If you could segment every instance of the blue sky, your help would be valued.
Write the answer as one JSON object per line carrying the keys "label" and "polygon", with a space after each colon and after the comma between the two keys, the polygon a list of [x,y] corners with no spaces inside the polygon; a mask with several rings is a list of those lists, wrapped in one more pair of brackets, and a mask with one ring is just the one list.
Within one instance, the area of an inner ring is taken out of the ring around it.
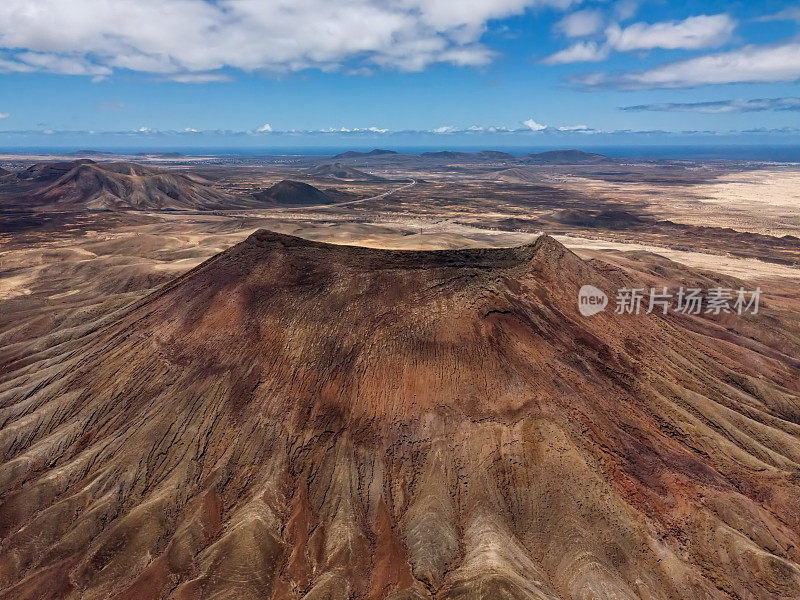
{"label": "blue sky", "polygon": [[772,144],[796,143],[800,132],[800,4],[780,1],[749,2],[510,0],[5,0],[0,5],[0,147],[49,146],[102,147],[173,147],[414,146],[522,146],[673,143]]}

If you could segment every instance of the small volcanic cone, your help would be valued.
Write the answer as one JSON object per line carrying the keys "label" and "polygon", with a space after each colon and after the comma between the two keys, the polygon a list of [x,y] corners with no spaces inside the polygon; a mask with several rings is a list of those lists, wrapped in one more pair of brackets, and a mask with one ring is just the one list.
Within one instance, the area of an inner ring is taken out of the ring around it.
{"label": "small volcanic cone", "polygon": [[337,200],[335,197],[311,185],[301,182],[290,180],[283,180],[266,189],[252,195],[262,203],[278,206],[308,206],[334,204]]}

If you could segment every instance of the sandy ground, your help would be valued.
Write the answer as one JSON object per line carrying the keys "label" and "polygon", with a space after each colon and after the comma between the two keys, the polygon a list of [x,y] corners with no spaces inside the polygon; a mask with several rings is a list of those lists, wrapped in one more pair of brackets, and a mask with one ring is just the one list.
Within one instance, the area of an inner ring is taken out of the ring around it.
{"label": "sandy ground", "polygon": [[643,251],[654,253],[693,268],[708,270],[753,282],[766,279],[771,280],[776,278],[794,280],[800,280],[800,269],[793,267],[770,263],[756,259],[678,250],[645,244],[622,243],[571,236],[554,236],[564,245],[580,254],[582,250],[598,250]]}
{"label": "sandy ground", "polygon": [[706,183],[678,186],[661,186],[650,183],[626,182],[611,182],[582,177],[562,178],[564,184],[574,189],[611,198],[645,200],[649,211],[659,218],[692,225],[724,227],[775,236],[796,235],[800,232],[800,169],[787,167],[778,169],[762,169],[719,176],[710,183]]}
{"label": "sandy ground", "polygon": [[[149,289],[149,285],[189,270],[208,258],[245,238],[257,229],[262,228],[318,241],[390,249],[446,249],[513,246],[532,242],[539,233],[492,231],[469,226],[444,219],[396,219],[378,223],[314,221],[306,217],[288,218],[267,213],[258,218],[251,213],[246,221],[209,215],[189,218],[182,215],[169,215],[162,224],[117,229],[111,232],[91,232],[81,238],[56,240],[31,247],[0,252],[0,300],[9,300],[39,292],[52,300],[73,298],[82,290],[87,293],[105,279],[106,290],[116,280],[122,289],[111,291],[129,291],[131,281],[141,280],[143,289]],[[750,258],[678,250],[640,243],[623,243],[590,237],[556,236],[558,240],[577,252],[611,250],[655,253],[693,268],[710,270],[756,283],[779,279],[800,281],[800,269]]]}
{"label": "sandy ground", "polygon": [[[800,235],[800,169],[787,167],[744,171],[705,178],[694,184],[658,185],[652,182],[612,182],[570,174],[545,175],[559,187],[486,187],[478,181],[487,173],[429,172],[397,168],[392,176],[419,179],[422,184],[372,202],[310,210],[272,209],[202,213],[170,212],[136,213],[104,229],[101,215],[41,231],[9,232],[0,237],[0,343],[30,341],[57,328],[95,321],[131,303],[262,228],[318,241],[391,249],[448,249],[513,246],[532,242],[543,230],[519,227],[509,222],[557,212],[560,207],[579,208],[582,202],[612,201],[633,207],[644,207],[653,218],[707,226],[731,226],[743,231]],[[661,255],[694,270],[707,270],[747,281],[797,303],[794,291],[800,278],[800,268],[752,258],[753,254],[734,256],[718,249],[696,251],[702,244],[685,249],[658,245],[658,237],[637,236],[636,231],[567,230],[556,238],[585,258],[617,259],[620,253]],[[231,186],[252,185],[251,174],[231,171]],[[361,191],[364,197],[397,185],[370,184]],[[770,256],[766,245],[759,256]]]}

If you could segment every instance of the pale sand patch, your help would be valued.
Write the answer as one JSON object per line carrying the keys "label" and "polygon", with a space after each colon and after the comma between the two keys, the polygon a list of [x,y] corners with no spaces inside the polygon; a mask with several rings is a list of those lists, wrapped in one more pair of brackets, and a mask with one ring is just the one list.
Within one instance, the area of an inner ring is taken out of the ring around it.
{"label": "pale sand patch", "polygon": [[720,176],[713,182],[693,185],[667,186],[643,182],[610,182],[582,177],[569,177],[564,179],[565,185],[579,192],[587,192],[619,201],[637,201],[646,200],[649,210],[656,219],[697,226],[727,227],[740,231],[758,233],[780,237],[786,235],[800,236],[800,169],[794,168],[748,170]]}
{"label": "pale sand patch", "polygon": [[614,242],[595,239],[580,238],[575,236],[558,235],[553,237],[572,250],[600,250],[605,249],[625,251],[645,251],[654,253],[694,268],[699,268],[724,274],[751,281],[758,282],[759,278],[780,279],[791,279],[800,280],[800,268],[770,263],[756,259],[678,250],[643,244]]}
{"label": "pale sand patch", "polygon": [[56,300],[61,299],[72,296],[81,292],[82,291],[78,289],[74,289],[69,291],[48,296],[47,300]]}
{"label": "pale sand patch", "polygon": [[8,300],[20,296],[29,295],[33,292],[24,286],[33,281],[34,277],[28,273],[23,275],[11,276],[0,279],[0,300]]}
{"label": "pale sand patch", "polygon": [[153,270],[158,271],[188,271],[208,259],[204,257],[199,258],[189,258],[166,262],[155,262],[152,266]]}
{"label": "pale sand patch", "polygon": [[694,186],[694,190],[704,197],[701,202],[722,203],[728,206],[734,206],[753,207],[766,205],[791,210],[797,210],[800,206],[800,171],[772,170],[760,170],[739,173],[721,177],[714,184],[705,184]]}

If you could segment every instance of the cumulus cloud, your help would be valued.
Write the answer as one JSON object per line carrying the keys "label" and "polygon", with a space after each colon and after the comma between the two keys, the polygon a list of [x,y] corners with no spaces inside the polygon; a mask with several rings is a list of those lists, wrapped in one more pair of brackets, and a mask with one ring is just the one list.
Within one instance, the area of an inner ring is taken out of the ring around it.
{"label": "cumulus cloud", "polygon": [[578,42],[545,58],[542,62],[549,65],[566,64],[580,62],[596,62],[606,59],[609,53],[608,46],[590,41],[587,42]]}
{"label": "cumulus cloud", "polygon": [[[601,43],[593,41],[580,41],[545,58],[542,63],[552,65],[585,62],[595,62],[603,60],[608,57],[612,50],[622,52],[639,50],[666,49],[696,49],[717,46],[729,40],[737,23],[726,14],[693,16],[681,21],[660,22],[651,24],[645,23],[635,23],[623,28],[617,23],[610,24],[605,30],[605,41]],[[580,33],[583,22],[579,19],[573,31],[577,37],[594,33],[586,24],[585,33]],[[580,11],[563,19],[559,25],[574,15],[593,11]]]}
{"label": "cumulus cloud", "polygon": [[602,28],[604,21],[602,13],[598,10],[586,9],[571,13],[560,20],[555,26],[555,30],[568,37],[581,37],[593,34],[597,32]]}
{"label": "cumulus cloud", "polygon": [[649,70],[610,75],[594,73],[572,78],[573,83],[589,88],[643,89],[656,88],[677,88],[716,84],[793,81],[800,79],[800,41],[771,46],[748,46],[733,51],[710,54],[657,66]]}
{"label": "cumulus cloud", "polygon": [[175,81],[192,83],[224,80],[220,70],[230,68],[249,72],[285,73],[311,68],[335,71],[347,63],[347,69],[377,67],[417,72],[436,62],[465,66],[481,66],[492,60],[494,52],[480,41],[489,21],[523,13],[528,8],[544,5],[565,10],[574,0],[474,0],[455,2],[448,0],[347,0],[335,3],[324,0],[39,0],[4,0],[0,4],[0,71],[33,72],[39,71],[105,77],[120,69],[156,74]]}
{"label": "cumulus cloud", "polygon": [[0,120],[6,119],[10,117],[10,113],[4,112],[0,112]]}
{"label": "cumulus cloud", "polygon": [[727,13],[717,15],[701,15],[689,17],[681,21],[662,22],[653,24],[636,23],[624,28],[616,24],[611,25],[606,31],[607,43],[617,51],[646,50],[658,48],[667,49],[697,49],[718,46],[729,40],[737,23]]}
{"label": "cumulus cloud", "polygon": [[741,99],[685,103],[658,103],[620,107],[620,110],[636,112],[648,111],[663,112],[690,112],[713,113],[729,113],[775,111],[800,111],[800,97],[784,97],[783,98],[761,99]]}
{"label": "cumulus cloud", "polygon": [[265,123],[255,131],[262,133],[272,132],[273,130],[270,124],[269,123]]}
{"label": "cumulus cloud", "polygon": [[547,129],[547,126],[536,122],[534,119],[530,118],[522,122],[525,127],[532,131],[541,131]]}

